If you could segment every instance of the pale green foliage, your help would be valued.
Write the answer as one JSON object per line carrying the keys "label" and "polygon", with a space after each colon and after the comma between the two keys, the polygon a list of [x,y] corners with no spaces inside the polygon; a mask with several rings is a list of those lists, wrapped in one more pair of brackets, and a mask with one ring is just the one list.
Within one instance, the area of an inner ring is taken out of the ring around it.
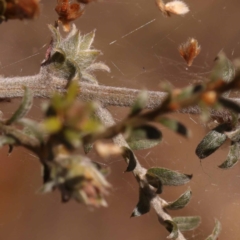
{"label": "pale green foliage", "polygon": [[101,51],[96,49],[92,48],[92,44],[94,40],[95,36],[95,30],[83,36],[81,35],[79,31],[74,24],[71,30],[68,35],[64,39],[61,35],[58,28],[56,28],[51,25],[48,25],[52,33],[52,42],[50,55],[50,59],[47,59],[50,63],[49,67],[55,72],[57,76],[70,80],[75,79],[83,81],[87,81],[93,83],[97,83],[97,80],[93,73],[94,71],[99,70],[105,71],[109,72],[110,70],[108,66],[101,62],[96,62],[97,57],[101,54]]}

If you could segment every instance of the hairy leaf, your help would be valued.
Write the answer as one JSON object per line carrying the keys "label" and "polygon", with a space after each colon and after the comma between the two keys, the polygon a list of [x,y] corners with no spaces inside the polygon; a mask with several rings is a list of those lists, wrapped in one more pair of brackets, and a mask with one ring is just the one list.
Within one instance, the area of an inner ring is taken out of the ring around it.
{"label": "hairy leaf", "polygon": [[156,193],[159,194],[163,193],[162,192],[162,189],[163,185],[160,178],[153,174],[146,174],[146,178],[148,183],[149,184],[157,189]]}
{"label": "hairy leaf", "polygon": [[232,101],[222,97],[220,97],[218,101],[219,101],[220,104],[229,109],[237,113],[240,113],[240,105],[239,105],[236,103]]}
{"label": "hairy leaf", "polygon": [[221,51],[218,55],[215,60],[215,64],[210,75],[211,82],[212,81],[216,81],[220,79],[224,80],[225,82],[229,82],[234,79],[235,73],[235,69],[231,61],[227,58],[225,54]]}
{"label": "hairy leaf", "polygon": [[137,97],[133,105],[132,106],[130,116],[134,116],[141,112],[145,107],[147,103],[148,95],[147,91],[141,91],[139,95]]}
{"label": "hairy leaf", "polygon": [[8,136],[2,136],[4,135],[0,136],[0,148],[4,146],[5,145],[7,145],[11,146],[17,141],[13,138]]}
{"label": "hairy leaf", "polygon": [[187,183],[191,180],[192,176],[192,175],[183,174],[175,171],[164,168],[149,168],[146,174],[147,177],[153,177],[160,179],[162,184],[164,185],[173,186],[177,186],[182,185]]}
{"label": "hairy leaf", "polygon": [[240,128],[238,128],[232,131],[227,132],[225,133],[230,140],[234,142],[236,142],[240,141]]}
{"label": "hairy leaf", "polygon": [[227,137],[227,135],[223,132],[229,130],[229,125],[225,123],[218,126],[208,133],[199,144],[196,149],[196,155],[201,159],[205,158],[212,154],[214,152],[226,141]]}
{"label": "hairy leaf", "polygon": [[215,226],[213,231],[212,234],[207,237],[206,240],[218,240],[218,237],[221,231],[221,224],[216,218],[215,222]]}
{"label": "hairy leaf", "polygon": [[[227,83],[231,82],[234,79],[235,75],[235,68],[231,61],[227,58],[225,54],[221,51],[218,55],[215,60],[215,64],[210,75],[210,80],[213,81],[222,80]],[[226,91],[228,92],[223,93],[222,96],[227,97],[229,96],[230,92],[231,91]]]}
{"label": "hairy leaf", "polygon": [[43,142],[44,138],[44,133],[37,122],[33,120],[25,118],[18,120],[18,123],[24,126],[24,132],[26,132],[35,137],[41,142]]}
{"label": "hairy leaf", "polygon": [[126,158],[128,162],[128,166],[126,170],[125,171],[125,172],[129,172],[134,170],[136,166],[137,162],[134,154],[131,149],[130,149],[126,147],[122,147],[123,151],[123,154],[122,154],[124,158]]}
{"label": "hairy leaf", "polygon": [[133,149],[134,150],[145,149],[153,147],[157,145],[161,142],[162,138],[162,134],[158,129],[153,126],[149,125],[143,125],[142,127],[136,128],[133,129],[130,136],[127,140],[128,143],[132,150]]}
{"label": "hairy leaf", "polygon": [[32,106],[33,100],[33,94],[31,90],[26,87],[24,87],[24,92],[25,90],[24,96],[21,103],[19,107],[12,116],[12,117],[7,120],[6,123],[8,125],[9,125],[17,121],[22,118],[28,113]]}
{"label": "hairy leaf", "polygon": [[167,209],[172,210],[177,210],[185,207],[189,202],[191,198],[192,192],[189,190],[187,191],[180,196],[176,201],[168,203],[168,205],[166,207]]}
{"label": "hairy leaf", "polygon": [[57,49],[54,49],[54,52],[52,56],[51,57],[51,62],[54,62],[55,66],[56,65],[60,64],[59,65],[63,64],[66,58],[66,56],[63,50],[59,48],[55,48]]}
{"label": "hairy leaf", "polygon": [[179,230],[182,231],[189,231],[193,230],[198,227],[201,222],[201,218],[198,216],[191,216],[189,217],[177,217],[173,218],[173,220],[177,225]]}
{"label": "hairy leaf", "polygon": [[166,127],[181,135],[185,137],[189,136],[189,133],[187,128],[182,124],[176,120],[167,118],[165,117],[163,117],[159,119],[159,122]]}
{"label": "hairy leaf", "polygon": [[91,46],[94,40],[95,36],[95,30],[83,36],[82,40],[81,41],[80,48],[81,52],[83,50],[88,50]]}
{"label": "hairy leaf", "polygon": [[165,220],[164,223],[164,224],[166,227],[166,228],[170,233],[170,235],[166,238],[171,239],[175,239],[177,238],[179,233],[178,234],[178,230],[179,232],[177,224],[173,221],[169,220]]}
{"label": "hairy leaf", "polygon": [[240,157],[240,146],[238,142],[232,142],[226,161],[224,161],[220,166],[219,164],[219,168],[226,169],[228,169],[234,166],[238,161]]}
{"label": "hairy leaf", "polygon": [[137,205],[134,209],[131,215],[131,217],[135,217],[140,216],[149,212],[150,210],[150,200],[149,198],[144,191],[144,189],[140,188],[139,189],[139,200]]}

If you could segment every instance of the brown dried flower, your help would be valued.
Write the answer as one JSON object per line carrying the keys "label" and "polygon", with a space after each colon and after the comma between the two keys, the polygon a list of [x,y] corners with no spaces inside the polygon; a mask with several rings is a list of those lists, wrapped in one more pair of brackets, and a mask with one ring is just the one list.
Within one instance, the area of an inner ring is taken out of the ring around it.
{"label": "brown dried flower", "polygon": [[80,3],[87,4],[91,2],[95,1],[97,0],[76,0]]}
{"label": "brown dried flower", "polygon": [[39,14],[39,0],[6,0],[4,5],[5,7],[3,15],[3,16],[0,17],[5,20],[12,19],[21,19],[19,20],[26,19],[32,19],[38,16]]}
{"label": "brown dried flower", "polygon": [[199,45],[197,40],[193,38],[189,38],[187,41],[187,42],[181,44],[178,49],[180,54],[184,59],[189,67],[190,66],[191,66],[195,57],[200,53],[201,47]]}
{"label": "brown dried flower", "polygon": [[156,0],[156,3],[160,11],[166,16],[171,16],[171,14],[182,15],[184,15],[189,12],[189,9],[187,5],[183,1],[177,0],[172,1],[165,4],[163,1],[164,0]]}
{"label": "brown dried flower", "polygon": [[82,15],[84,11],[78,3],[69,3],[69,0],[58,0],[55,10],[59,16],[58,21],[62,23],[63,24],[63,28],[66,32],[70,31],[70,22],[75,20]]}

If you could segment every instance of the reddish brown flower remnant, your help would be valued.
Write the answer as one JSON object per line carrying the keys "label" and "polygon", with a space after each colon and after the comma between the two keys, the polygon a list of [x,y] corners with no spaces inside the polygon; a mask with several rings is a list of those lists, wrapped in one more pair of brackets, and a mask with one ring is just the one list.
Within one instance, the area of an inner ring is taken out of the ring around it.
{"label": "reddish brown flower remnant", "polygon": [[38,16],[39,14],[39,0],[3,0],[0,11],[0,22],[1,20],[16,19],[21,19],[19,20],[26,19],[32,19]]}
{"label": "reddish brown flower remnant", "polygon": [[64,31],[69,31],[70,29],[70,22],[73,21],[82,15],[84,11],[78,3],[69,3],[69,0],[58,0],[55,10],[59,16],[58,21],[62,23],[63,25]]}
{"label": "reddish brown flower remnant", "polygon": [[91,2],[95,1],[97,0],[76,0],[80,3],[87,4]]}
{"label": "reddish brown flower remnant", "polygon": [[201,47],[199,45],[197,40],[193,38],[189,38],[187,41],[187,42],[181,44],[178,49],[180,54],[184,59],[186,62],[188,66],[191,66],[195,57],[200,53]]}

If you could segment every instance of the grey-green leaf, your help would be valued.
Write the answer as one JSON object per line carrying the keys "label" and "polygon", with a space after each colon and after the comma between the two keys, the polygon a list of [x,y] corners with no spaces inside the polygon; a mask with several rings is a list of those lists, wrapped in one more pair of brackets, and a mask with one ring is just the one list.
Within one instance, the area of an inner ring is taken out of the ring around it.
{"label": "grey-green leaf", "polygon": [[137,205],[133,211],[131,215],[131,217],[135,217],[140,216],[149,212],[150,210],[150,200],[147,195],[144,191],[144,189],[140,188],[139,189],[139,200]]}
{"label": "grey-green leaf", "polygon": [[225,54],[221,51],[218,55],[215,60],[215,64],[210,75],[210,79],[213,81],[215,81],[221,79],[228,83],[229,82],[234,79],[235,73],[235,69],[231,61],[227,58]]}
{"label": "grey-green leaf", "polygon": [[238,161],[240,157],[240,146],[238,142],[232,142],[227,158],[220,166],[219,164],[219,168],[226,169],[228,169],[234,166]]}
{"label": "grey-green leaf", "polygon": [[173,186],[177,186],[182,185],[187,183],[191,180],[192,176],[193,175],[183,174],[169,169],[163,168],[151,168],[147,170],[146,176],[155,177],[160,179],[162,184],[164,185]]}
{"label": "grey-green leaf", "polygon": [[15,139],[8,136],[6,136],[2,135],[1,137],[0,135],[0,148],[4,146],[5,145],[12,145],[16,142]]}
{"label": "grey-green leaf", "polygon": [[127,159],[128,165],[127,170],[126,168],[125,172],[129,172],[134,170],[136,166],[137,162],[134,154],[131,149],[130,149],[127,147],[122,147],[123,151],[123,154],[122,154],[125,159]]}
{"label": "grey-green leaf", "polygon": [[36,137],[40,142],[43,142],[44,140],[44,133],[40,127],[40,125],[35,121],[30,119],[24,118],[21,119],[17,122],[22,125],[23,127],[24,125],[24,132],[29,135]]}
{"label": "grey-green leaf", "polygon": [[220,104],[226,108],[235,112],[236,113],[240,113],[240,105],[232,101],[222,97],[220,97],[218,101],[219,101]]}
{"label": "grey-green leaf", "polygon": [[[235,73],[235,68],[231,61],[227,58],[223,51],[221,51],[218,55],[215,60],[215,64],[210,75],[210,80],[213,81],[222,80],[228,83],[232,81],[234,79]],[[228,97],[230,93],[230,91],[228,91],[224,93],[221,96]]]}
{"label": "grey-green leaf", "polygon": [[234,142],[236,142],[240,141],[240,128],[238,128],[232,131],[227,132],[225,133],[230,140]]}
{"label": "grey-green leaf", "polygon": [[152,148],[160,143],[162,139],[162,132],[153,126],[149,125],[143,125],[143,126],[133,129],[130,136],[127,140],[128,143],[131,148],[131,149],[135,150]]}
{"label": "grey-green leaf", "polygon": [[24,88],[24,96],[21,103],[19,107],[12,116],[12,117],[7,120],[6,123],[8,125],[9,125],[17,121],[22,118],[28,113],[32,106],[33,100],[33,94],[31,90],[29,88],[25,87]]}
{"label": "grey-green leaf", "polygon": [[95,36],[95,30],[85,35],[84,36],[82,40],[80,45],[80,49],[81,51],[84,50],[88,50],[91,46],[94,40]]}
{"label": "grey-green leaf", "polygon": [[229,125],[225,123],[218,126],[208,133],[199,144],[196,149],[196,155],[201,159],[205,158],[212,154],[214,152],[226,141],[227,137],[227,135],[223,132],[229,130]]}
{"label": "grey-green leaf", "polygon": [[187,191],[180,196],[176,201],[168,203],[168,205],[166,207],[167,209],[172,210],[177,210],[185,207],[189,202],[191,198],[192,192],[189,190]]}
{"label": "grey-green leaf", "polygon": [[213,231],[212,234],[207,237],[206,240],[217,240],[219,235],[221,231],[221,224],[216,218],[215,221],[215,226]]}
{"label": "grey-green leaf", "polygon": [[201,222],[201,218],[198,216],[191,216],[187,217],[177,217],[173,218],[173,221],[177,224],[179,231],[189,231],[193,230],[199,226]]}
{"label": "grey-green leaf", "polygon": [[166,228],[170,233],[170,235],[166,238],[171,239],[175,239],[177,238],[179,234],[178,232],[179,230],[177,224],[173,221],[169,220],[165,220],[164,223],[164,224],[166,227]]}
{"label": "grey-green leaf", "polygon": [[166,127],[175,132],[185,137],[188,137],[189,135],[188,129],[181,123],[176,120],[167,118],[165,117],[163,117],[159,119],[159,122]]}

